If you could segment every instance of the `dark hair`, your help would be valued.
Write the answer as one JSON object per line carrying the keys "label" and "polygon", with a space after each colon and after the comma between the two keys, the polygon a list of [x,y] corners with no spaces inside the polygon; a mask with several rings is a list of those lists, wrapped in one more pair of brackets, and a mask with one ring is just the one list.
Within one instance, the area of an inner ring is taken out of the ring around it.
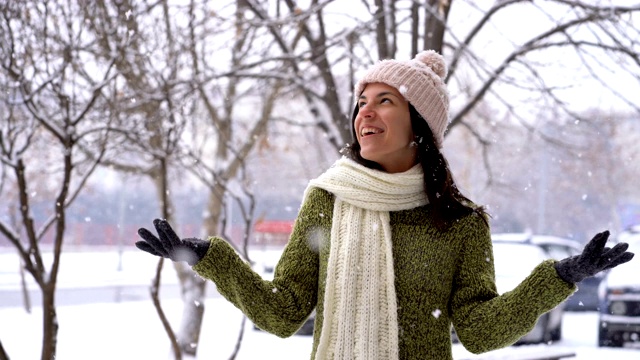
{"label": "dark hair", "polygon": [[[436,225],[439,229],[446,229],[455,221],[474,212],[478,213],[486,220],[486,213],[483,207],[476,206],[465,196],[460,192],[455,183],[447,161],[436,145],[432,131],[424,119],[410,103],[409,105],[411,124],[417,146],[417,158],[420,163],[424,173],[424,186],[429,202],[433,207],[433,213]],[[360,145],[357,139],[354,123],[359,110],[356,104],[352,117],[351,125],[353,142],[345,147],[344,154],[362,165],[372,169],[383,170],[380,164],[363,158],[360,154]]]}

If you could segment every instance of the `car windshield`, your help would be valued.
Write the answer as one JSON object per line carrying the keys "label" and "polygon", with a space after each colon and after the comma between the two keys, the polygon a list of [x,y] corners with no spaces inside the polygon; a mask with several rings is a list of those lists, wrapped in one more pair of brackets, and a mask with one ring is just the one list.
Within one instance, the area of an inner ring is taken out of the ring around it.
{"label": "car windshield", "polygon": [[630,251],[636,254],[640,253],[640,237],[634,237],[634,238],[628,240],[629,247],[628,251]]}
{"label": "car windshield", "polygon": [[543,249],[535,245],[516,243],[493,242],[493,248],[495,264],[496,277],[513,277],[524,278],[542,261],[548,258]]}
{"label": "car windshield", "polygon": [[636,254],[633,260],[629,262],[622,267],[621,267],[626,273],[633,274],[629,276],[635,276],[637,284],[640,280],[638,275],[638,271],[640,271],[640,236],[636,236],[636,237],[628,239],[629,248],[626,250],[635,254]]}
{"label": "car windshield", "polygon": [[[607,278],[608,286],[613,288],[620,287],[627,287],[631,286],[640,287],[640,279],[637,274],[640,272],[640,261],[635,259],[640,255],[636,255],[636,258],[622,266],[611,269],[608,273]],[[629,245],[628,251],[632,252],[636,254],[640,254],[640,237],[637,233],[623,239],[619,239],[620,241],[627,242]]]}

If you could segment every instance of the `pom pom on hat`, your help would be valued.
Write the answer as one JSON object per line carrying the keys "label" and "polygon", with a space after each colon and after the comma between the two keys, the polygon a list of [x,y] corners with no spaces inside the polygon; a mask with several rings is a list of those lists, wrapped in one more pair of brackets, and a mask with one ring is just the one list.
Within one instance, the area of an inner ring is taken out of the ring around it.
{"label": "pom pom on hat", "polygon": [[448,69],[443,57],[437,53],[433,50],[426,50],[416,55],[415,60],[419,61],[423,63],[429,67],[432,71],[442,79],[446,77]]}
{"label": "pom pom on hat", "polygon": [[401,61],[393,59],[381,60],[369,69],[356,85],[354,94],[357,102],[367,84],[372,83],[383,83],[398,89],[408,102],[414,106],[417,111],[427,122],[433,134],[437,148],[442,148],[444,133],[449,122],[449,98],[444,79],[447,74],[447,66],[443,57],[433,50],[427,50],[417,54],[414,59],[407,61]]}

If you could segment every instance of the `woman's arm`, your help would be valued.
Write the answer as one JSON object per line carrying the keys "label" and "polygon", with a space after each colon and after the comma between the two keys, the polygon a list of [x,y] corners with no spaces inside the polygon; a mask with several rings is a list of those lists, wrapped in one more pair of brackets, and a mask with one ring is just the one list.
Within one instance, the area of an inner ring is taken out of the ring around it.
{"label": "woman's arm", "polygon": [[566,282],[559,277],[553,265],[555,260],[544,261],[534,269],[530,275],[511,291],[498,295],[495,283],[495,274],[491,239],[489,229],[479,216],[471,215],[458,228],[465,240],[461,253],[459,268],[456,277],[451,304],[452,320],[461,343],[471,352],[480,353],[508,346],[514,343],[534,327],[538,317],[554,308],[574,292],[577,287]]}
{"label": "woman's arm", "polygon": [[314,309],[317,303],[319,260],[318,249],[314,241],[315,233],[327,219],[321,216],[324,207],[331,206],[327,201],[326,193],[313,189],[309,193],[298,215],[289,241],[276,267],[273,281],[263,280],[235,251],[226,241],[218,237],[210,237],[210,247],[205,257],[192,268],[199,274],[215,282],[219,292],[237,307],[260,328],[284,338],[295,333]]}

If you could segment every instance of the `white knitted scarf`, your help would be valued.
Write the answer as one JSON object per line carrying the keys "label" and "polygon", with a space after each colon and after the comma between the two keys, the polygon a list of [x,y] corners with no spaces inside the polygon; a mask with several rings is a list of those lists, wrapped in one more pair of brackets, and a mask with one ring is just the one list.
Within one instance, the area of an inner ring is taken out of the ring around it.
{"label": "white knitted scarf", "polygon": [[309,183],[305,196],[312,187],[322,188],[335,195],[324,303],[322,332],[316,353],[315,360],[342,359],[369,359],[388,360],[398,359],[398,335],[397,306],[394,279],[391,232],[389,212],[411,209],[428,203],[424,190],[422,169],[418,164],[406,172],[393,174],[367,168],[349,159],[343,157],[322,175]]}

